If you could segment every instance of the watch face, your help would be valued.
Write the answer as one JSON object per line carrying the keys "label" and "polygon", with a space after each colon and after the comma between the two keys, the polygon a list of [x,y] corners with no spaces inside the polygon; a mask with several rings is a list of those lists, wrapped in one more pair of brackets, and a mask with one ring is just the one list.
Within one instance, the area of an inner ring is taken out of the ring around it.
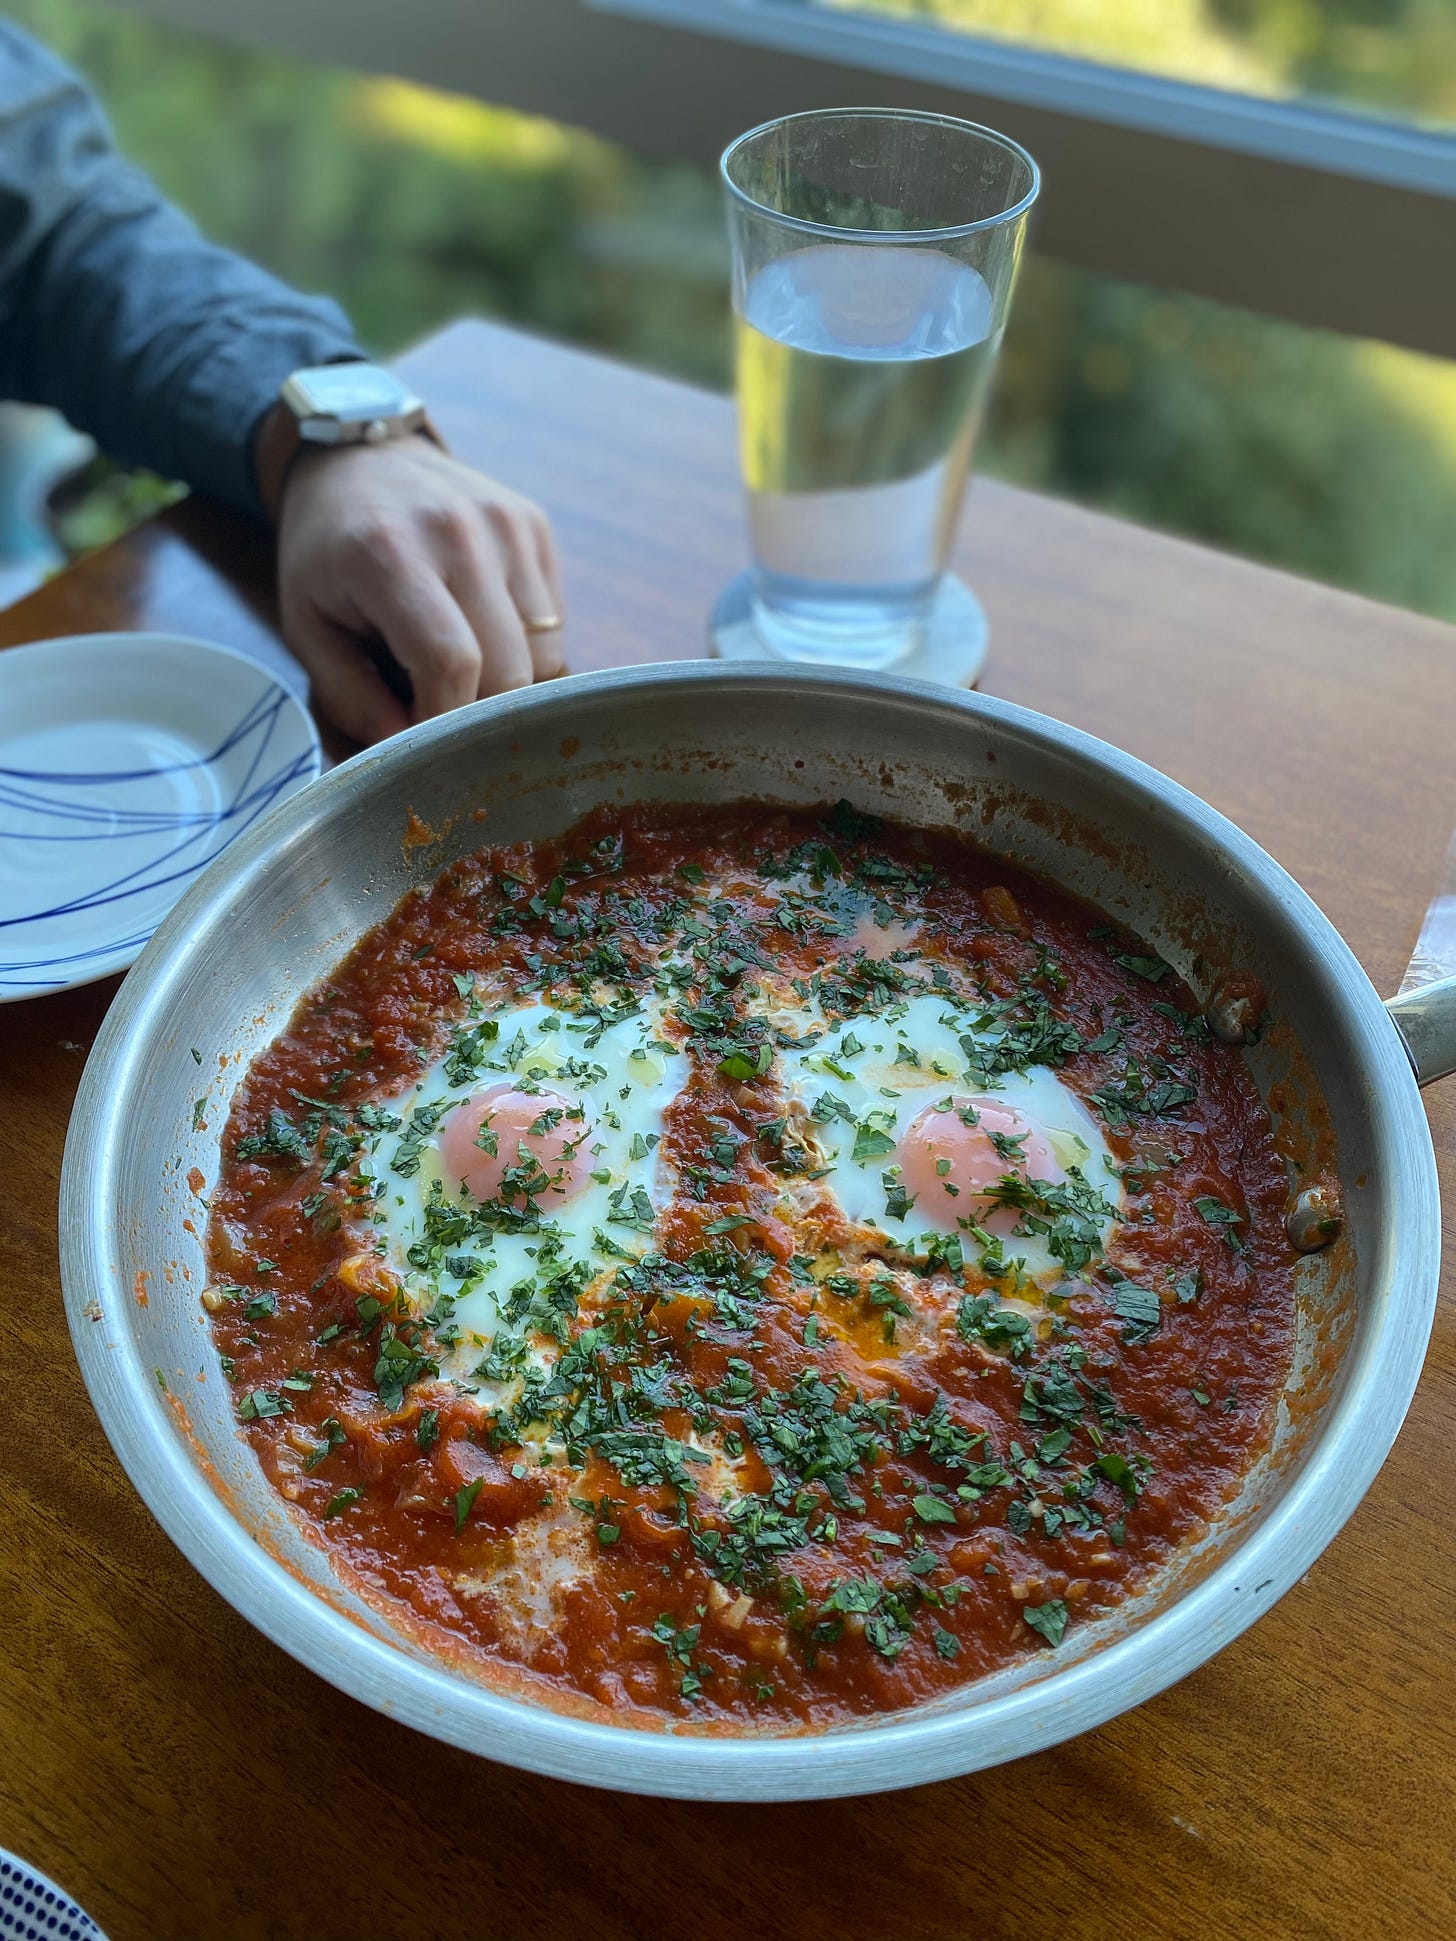
{"label": "watch face", "polygon": [[365,362],[348,362],[294,372],[284,390],[289,404],[300,418],[323,417],[350,422],[400,416],[417,406],[417,400],[389,371]]}

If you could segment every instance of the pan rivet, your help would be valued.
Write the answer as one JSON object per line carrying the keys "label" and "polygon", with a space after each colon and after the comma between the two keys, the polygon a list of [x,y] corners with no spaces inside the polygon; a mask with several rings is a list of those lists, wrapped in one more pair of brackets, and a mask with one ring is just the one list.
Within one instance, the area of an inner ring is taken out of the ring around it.
{"label": "pan rivet", "polygon": [[1224,978],[1215,989],[1205,1011],[1206,1021],[1216,1037],[1228,1044],[1240,1045],[1256,1043],[1267,1002],[1263,986],[1257,978],[1245,973],[1234,973]]}
{"label": "pan rivet", "polygon": [[1337,1189],[1323,1184],[1316,1184],[1299,1193],[1292,1203],[1286,1215],[1286,1229],[1292,1245],[1300,1252],[1314,1252],[1328,1245],[1337,1238],[1343,1229],[1344,1220]]}

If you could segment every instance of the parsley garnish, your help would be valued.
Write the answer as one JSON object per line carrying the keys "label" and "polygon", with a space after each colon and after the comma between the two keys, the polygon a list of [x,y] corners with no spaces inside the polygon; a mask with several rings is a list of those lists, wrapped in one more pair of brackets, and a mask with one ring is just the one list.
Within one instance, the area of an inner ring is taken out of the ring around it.
{"label": "parsley garnish", "polygon": [[869,1159],[882,1156],[895,1149],[894,1115],[886,1112],[871,1112],[865,1120],[857,1125],[852,1154],[853,1162],[862,1164]]}
{"label": "parsley garnish", "polygon": [[245,1160],[276,1157],[290,1159],[299,1165],[306,1164],[310,1157],[310,1149],[301,1134],[281,1108],[274,1106],[269,1111],[264,1129],[239,1140],[235,1148],[235,1158]]}
{"label": "parsley garnish", "polygon": [[954,1524],[957,1520],[954,1508],[939,1498],[928,1494],[918,1494],[912,1498],[912,1507],[918,1519],[925,1524]]}
{"label": "parsley garnish", "polygon": [[956,1315],[957,1330],[965,1341],[979,1340],[996,1352],[1007,1354],[1013,1359],[1022,1359],[1029,1351],[1033,1339],[1030,1318],[1014,1310],[999,1308],[993,1296],[966,1294],[959,1302]]}
{"label": "parsley garnish", "polygon": [[1152,1068],[1146,1071],[1134,1060],[1129,1062],[1120,1085],[1106,1085],[1091,1094],[1091,1099],[1114,1129],[1124,1127],[1138,1116],[1162,1118],[1174,1116],[1197,1099],[1196,1087],[1160,1060],[1152,1060]]}
{"label": "parsley garnish", "polygon": [[766,1043],[758,1046],[751,1054],[736,1050],[721,1059],[717,1068],[720,1074],[738,1082],[746,1082],[765,1075],[771,1067],[773,1054],[771,1046]]}
{"label": "parsley garnish", "polygon": [[1132,1466],[1124,1457],[1114,1451],[1105,1451],[1097,1457],[1092,1466],[1101,1476],[1122,1490],[1131,1503],[1139,1494],[1139,1484]]}
{"label": "parsley garnish", "polygon": [[237,1407],[239,1419],[245,1422],[273,1417],[286,1412],[289,1406],[287,1400],[278,1392],[260,1388],[247,1393]]}
{"label": "parsley garnish", "polygon": [[1055,1647],[1062,1641],[1068,1620],[1067,1606],[1062,1599],[1053,1599],[1041,1605],[1024,1605],[1022,1613],[1025,1622],[1043,1638],[1049,1646]]}
{"label": "parsley garnish", "polygon": [[1143,980],[1157,984],[1170,974],[1172,967],[1160,957],[1155,955],[1142,955],[1113,952],[1113,960],[1120,966]]}
{"label": "parsley garnish", "polygon": [[1158,1331],[1161,1323],[1161,1305],[1157,1293],[1124,1278],[1112,1290],[1113,1310],[1124,1323],[1123,1338],[1132,1344],[1145,1341]]}
{"label": "parsley garnish", "polygon": [[312,1472],[338,1447],[346,1441],[346,1434],[337,1418],[331,1416],[325,1419],[320,1427],[324,1440],[306,1459],[304,1465],[305,1471]]}
{"label": "parsley garnish", "polygon": [[1244,1216],[1211,1195],[1196,1198],[1193,1203],[1196,1210],[1207,1224],[1222,1229],[1224,1237],[1232,1251],[1238,1253],[1243,1251],[1242,1243],[1234,1228],[1244,1223]]}

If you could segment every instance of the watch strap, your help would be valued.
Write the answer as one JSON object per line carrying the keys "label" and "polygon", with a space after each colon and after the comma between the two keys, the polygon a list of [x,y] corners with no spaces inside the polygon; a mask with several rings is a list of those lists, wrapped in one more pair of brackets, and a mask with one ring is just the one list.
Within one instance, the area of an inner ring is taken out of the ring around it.
{"label": "watch strap", "polygon": [[[290,407],[279,399],[261,421],[254,446],[254,474],[269,523],[276,525],[289,475],[295,461],[305,446],[315,450],[340,449],[371,442],[362,437],[330,444],[305,438],[300,421]],[[426,437],[443,451],[448,447],[427,415],[422,415],[417,423],[401,428],[397,437],[420,435]]]}

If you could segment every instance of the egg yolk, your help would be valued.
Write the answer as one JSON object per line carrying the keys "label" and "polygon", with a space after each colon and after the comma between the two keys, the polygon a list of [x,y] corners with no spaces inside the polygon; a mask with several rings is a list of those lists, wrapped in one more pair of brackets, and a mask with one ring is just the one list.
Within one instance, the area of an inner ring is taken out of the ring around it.
{"label": "egg yolk", "polygon": [[898,1144],[902,1184],[927,1217],[938,1213],[984,1222],[998,1182],[1007,1175],[1047,1182],[1065,1177],[1040,1129],[1009,1104],[987,1097],[956,1098],[952,1110],[925,1109],[910,1125]]}
{"label": "egg yolk", "polygon": [[881,923],[871,911],[864,910],[856,916],[851,937],[851,948],[862,950],[867,958],[879,961],[888,960],[895,951],[913,947],[918,927],[897,918]]}
{"label": "egg yolk", "polygon": [[528,1186],[532,1197],[554,1200],[572,1197],[589,1177],[591,1161],[585,1150],[588,1125],[579,1102],[545,1089],[527,1094],[504,1080],[477,1093],[446,1116],[440,1131],[440,1151],[447,1187],[458,1188],[462,1183],[478,1201],[498,1199],[507,1185],[511,1201],[524,1199]]}

